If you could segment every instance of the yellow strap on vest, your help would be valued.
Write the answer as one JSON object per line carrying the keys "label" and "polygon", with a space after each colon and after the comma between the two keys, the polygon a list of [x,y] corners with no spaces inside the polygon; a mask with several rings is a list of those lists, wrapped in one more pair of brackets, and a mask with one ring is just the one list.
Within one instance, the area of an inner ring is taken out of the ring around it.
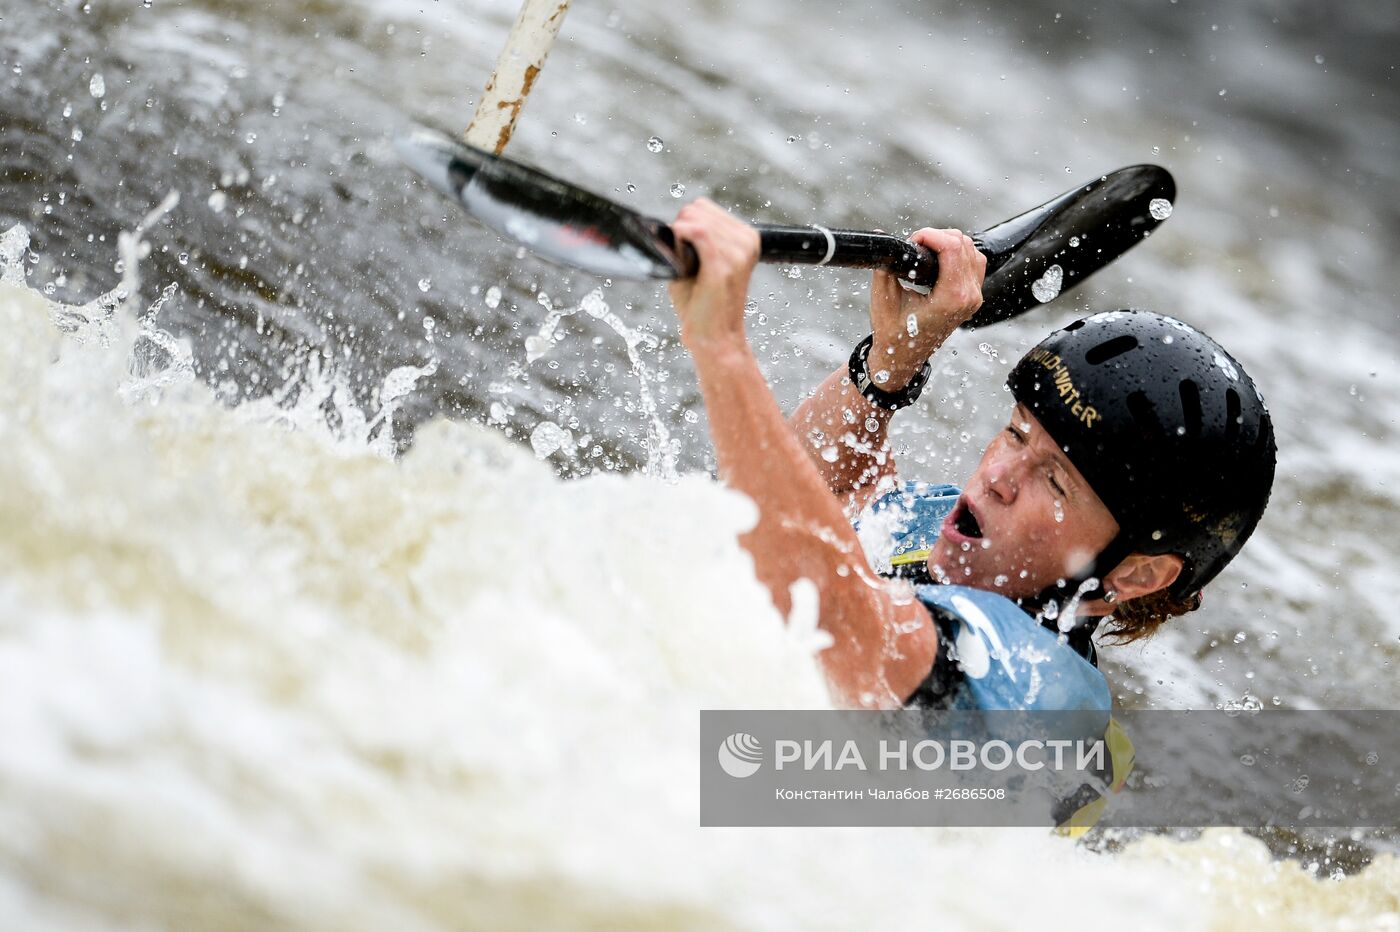
{"label": "yellow strap on vest", "polygon": [[[1135,749],[1130,739],[1115,719],[1111,718],[1104,737],[1109,751],[1110,780],[1109,787],[1115,793],[1122,790],[1135,761]],[[1107,806],[1107,797],[1101,795],[1081,807],[1055,829],[1056,834],[1073,838],[1082,837],[1102,816]]]}
{"label": "yellow strap on vest", "polygon": [[1101,817],[1106,808],[1106,797],[1100,796],[1078,810],[1068,819],[1055,828],[1055,834],[1076,839],[1086,834]]}
{"label": "yellow strap on vest", "polygon": [[1105,733],[1105,739],[1108,745],[1113,777],[1110,787],[1115,793],[1121,791],[1133,766],[1135,758],[1135,749],[1130,739],[1115,719],[1111,718]]}
{"label": "yellow strap on vest", "polygon": [[890,562],[892,566],[899,566],[927,562],[932,550],[930,549],[908,551],[891,557]]}

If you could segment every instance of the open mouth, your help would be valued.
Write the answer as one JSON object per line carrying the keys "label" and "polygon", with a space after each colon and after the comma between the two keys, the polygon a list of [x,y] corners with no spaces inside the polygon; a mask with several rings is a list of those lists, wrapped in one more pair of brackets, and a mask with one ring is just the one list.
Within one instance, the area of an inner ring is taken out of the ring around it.
{"label": "open mouth", "polygon": [[980,539],[983,535],[982,529],[976,517],[965,501],[960,500],[953,515],[953,526],[957,532],[969,538]]}

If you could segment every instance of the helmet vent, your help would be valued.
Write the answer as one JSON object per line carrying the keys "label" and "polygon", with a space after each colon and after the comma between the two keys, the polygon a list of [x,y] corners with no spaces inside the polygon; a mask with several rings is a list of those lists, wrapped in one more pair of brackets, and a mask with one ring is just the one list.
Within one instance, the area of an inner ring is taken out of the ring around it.
{"label": "helmet vent", "polygon": [[1228,388],[1226,392],[1226,413],[1225,434],[1226,440],[1233,440],[1240,431],[1241,423],[1241,401],[1238,392],[1233,388]]}
{"label": "helmet vent", "polygon": [[1202,422],[1202,413],[1199,388],[1194,381],[1187,379],[1180,383],[1179,390],[1185,422],[1185,430],[1188,435],[1195,437],[1200,435]]}
{"label": "helmet vent", "polygon": [[1272,441],[1273,437],[1271,419],[1268,413],[1264,413],[1260,419],[1259,423],[1258,434],[1256,440],[1256,449],[1262,451],[1267,449]]}
{"label": "helmet vent", "polygon": [[1141,428],[1150,433],[1160,433],[1161,427],[1152,403],[1145,393],[1141,391],[1135,391],[1127,396],[1127,406],[1131,415]]}
{"label": "helmet vent", "polygon": [[1091,365],[1099,365],[1136,348],[1139,344],[1137,338],[1130,334],[1124,334],[1099,344],[1088,351],[1085,356],[1086,361]]}

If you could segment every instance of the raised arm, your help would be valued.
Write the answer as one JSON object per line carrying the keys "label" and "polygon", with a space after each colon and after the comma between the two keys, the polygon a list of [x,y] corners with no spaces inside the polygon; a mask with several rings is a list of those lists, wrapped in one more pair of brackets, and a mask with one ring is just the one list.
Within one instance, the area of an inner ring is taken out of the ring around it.
{"label": "raised arm", "polygon": [[[903,288],[891,272],[875,271],[871,286],[871,318],[873,341],[868,357],[868,370],[881,392],[896,393],[904,389],[950,334],[979,308],[986,260],[967,236],[955,230],[920,229],[911,239],[939,253],[940,272],[937,284],[928,296]],[[893,411],[867,400],[852,383],[843,364],[799,405],[790,423],[829,490],[851,509],[861,509],[873,498],[882,479],[894,477],[895,467],[887,431]]]}
{"label": "raised arm", "polygon": [[750,276],[758,254],[758,233],[706,200],[685,206],[672,226],[677,235],[694,246],[701,260],[699,276],[674,283],[670,291],[680,319],[682,340],[693,356],[709,418],[722,481],[753,499],[760,513],[756,526],[740,539],[779,610],[786,614],[791,609],[791,585],[801,579],[811,580],[819,594],[819,624],[834,640],[820,657],[829,683],[838,702],[856,707],[898,707],[912,693],[931,667],[938,642],[929,615],[907,587],[891,590],[872,572],[843,509],[786,422],[750,350],[743,326],[743,309]]}

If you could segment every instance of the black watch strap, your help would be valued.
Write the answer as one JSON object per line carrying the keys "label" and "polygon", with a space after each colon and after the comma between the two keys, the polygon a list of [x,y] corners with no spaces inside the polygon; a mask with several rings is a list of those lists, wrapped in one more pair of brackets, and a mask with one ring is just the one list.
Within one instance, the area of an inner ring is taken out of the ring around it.
{"label": "black watch strap", "polygon": [[868,356],[873,345],[873,333],[856,346],[848,361],[848,373],[853,383],[864,397],[875,405],[888,410],[897,410],[908,406],[916,401],[930,377],[932,368],[931,360],[926,361],[910,381],[899,391],[888,392],[880,389],[869,371]]}

